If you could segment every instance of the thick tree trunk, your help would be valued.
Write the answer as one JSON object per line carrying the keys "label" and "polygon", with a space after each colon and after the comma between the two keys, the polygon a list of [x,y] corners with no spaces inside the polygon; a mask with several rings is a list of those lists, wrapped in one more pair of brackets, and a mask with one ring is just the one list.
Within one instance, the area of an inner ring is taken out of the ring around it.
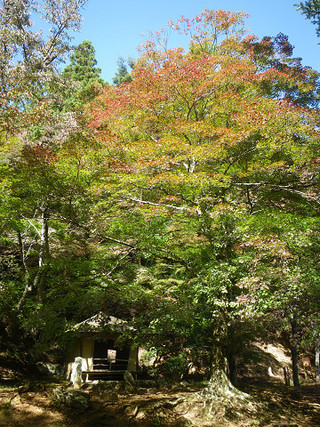
{"label": "thick tree trunk", "polygon": [[220,348],[217,346],[213,348],[212,355],[212,363],[211,376],[208,385],[203,391],[204,403],[209,415],[213,415],[217,410],[221,411],[221,407],[232,407],[237,402],[241,404],[250,404],[249,397],[247,394],[242,392],[235,387],[233,385],[227,375],[228,365],[227,359]]}

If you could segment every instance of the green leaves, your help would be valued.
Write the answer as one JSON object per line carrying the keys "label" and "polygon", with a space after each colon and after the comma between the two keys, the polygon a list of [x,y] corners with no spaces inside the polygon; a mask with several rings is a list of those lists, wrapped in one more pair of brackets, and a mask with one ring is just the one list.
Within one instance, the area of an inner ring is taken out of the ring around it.
{"label": "green leaves", "polygon": [[308,0],[295,5],[297,8],[297,10],[301,10],[303,15],[305,15],[307,19],[310,19],[313,24],[317,26],[316,30],[317,36],[320,36],[320,4],[319,0]]}
{"label": "green leaves", "polygon": [[[163,52],[156,44],[161,34],[145,46],[129,80],[121,62],[118,78],[127,80],[124,84],[102,89],[92,44],[86,40],[76,48],[63,74],[76,83],[60,98],[65,83],[57,75],[58,91],[40,81],[30,81],[30,88],[46,89],[45,97],[36,98],[21,111],[37,115],[20,140],[10,139],[1,147],[0,216],[3,242],[9,242],[12,248],[7,264],[0,264],[8,273],[7,296],[2,307],[19,306],[25,328],[33,328],[40,348],[51,340],[61,340],[65,326],[101,311],[136,322],[140,341],[156,347],[165,355],[173,357],[167,367],[168,371],[185,365],[180,355],[185,348],[204,353],[214,344],[231,353],[253,328],[253,323],[268,316],[280,319],[293,313],[301,315],[301,325],[309,325],[301,303],[309,301],[307,311],[311,318],[317,315],[319,290],[319,225],[318,221],[319,203],[319,118],[317,109],[308,107],[316,98],[317,76],[291,57],[291,46],[284,35],[258,41],[254,38],[245,38],[242,29],[244,14],[205,10],[194,22],[182,18],[175,28],[191,33],[190,50],[186,52],[179,48]],[[42,100],[52,109],[43,108]]]}
{"label": "green leaves", "polygon": [[[165,30],[155,34],[145,45],[133,71],[134,79],[126,84],[107,89],[90,104],[91,124],[99,142],[105,145],[106,161],[113,169],[101,183],[101,195],[105,191],[105,206],[112,207],[112,215],[105,215],[102,220],[112,233],[118,233],[135,246],[145,272],[140,283],[155,300],[143,313],[156,336],[153,341],[165,351],[175,338],[183,346],[192,347],[195,342],[214,341],[229,349],[234,348],[236,338],[244,335],[245,323],[253,330],[252,321],[267,315],[281,316],[293,306],[297,313],[301,308],[298,298],[310,298],[314,290],[306,291],[308,278],[303,271],[303,253],[308,254],[308,245],[317,246],[306,230],[319,211],[319,187],[315,178],[318,172],[315,160],[319,149],[318,112],[314,107],[317,99],[317,73],[302,66],[300,61],[292,57],[292,48],[286,36],[267,37],[260,41],[253,37],[245,38],[242,29],[244,14],[206,10],[193,21],[182,18],[173,28],[191,34],[190,49],[187,53],[180,48],[163,51]],[[318,272],[312,267],[315,284]],[[166,324],[173,325],[168,332]]]}
{"label": "green leaves", "polygon": [[105,83],[101,77],[100,78],[101,69],[96,67],[97,62],[95,56],[95,50],[91,42],[87,40],[85,40],[76,47],[70,57],[70,64],[63,70],[63,76],[69,79],[69,86],[71,86],[70,81],[74,83],[75,86],[69,95],[69,99],[65,99],[65,103],[67,104],[67,109],[75,109],[78,105],[78,108],[91,101],[98,95],[101,88]]}

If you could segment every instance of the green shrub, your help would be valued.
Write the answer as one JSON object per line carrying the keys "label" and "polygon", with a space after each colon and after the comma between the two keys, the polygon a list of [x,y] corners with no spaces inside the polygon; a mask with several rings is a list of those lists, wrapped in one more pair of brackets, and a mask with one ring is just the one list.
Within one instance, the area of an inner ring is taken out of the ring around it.
{"label": "green shrub", "polygon": [[187,373],[188,367],[187,355],[183,353],[181,353],[176,356],[171,357],[167,359],[164,363],[162,367],[163,374],[167,377],[171,377],[173,379],[178,379],[182,377],[183,375]]}

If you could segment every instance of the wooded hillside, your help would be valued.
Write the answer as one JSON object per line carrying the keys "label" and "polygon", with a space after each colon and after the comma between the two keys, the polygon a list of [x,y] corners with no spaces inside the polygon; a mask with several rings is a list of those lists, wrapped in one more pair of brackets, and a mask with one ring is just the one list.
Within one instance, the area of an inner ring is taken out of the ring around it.
{"label": "wooded hillside", "polygon": [[[127,320],[136,330],[136,342],[155,354],[160,362],[158,374],[180,377],[190,363],[210,371],[210,379],[204,400],[209,401],[226,396],[230,399],[247,399],[235,386],[238,360],[245,358],[248,344],[259,339],[280,341],[291,351],[294,385],[299,386],[298,360],[301,353],[319,351],[320,242],[319,195],[319,72],[303,65],[302,60],[293,56],[293,48],[285,34],[259,39],[245,31],[245,13],[205,10],[192,20],[184,18],[169,24],[171,30],[189,35],[189,49],[167,49],[165,30],[153,33],[142,47],[129,78],[127,68],[119,85],[110,86],[101,79],[92,44],[86,40],[72,52],[70,64],[62,71],[61,60],[70,52],[69,31],[79,27],[81,8],[86,1],[43,0],[35,3],[27,0],[6,0],[0,11],[0,35],[1,57],[0,82],[1,111],[0,182],[0,279],[1,343],[4,350],[13,353],[21,351],[34,361],[52,357],[61,362],[70,341],[66,332],[74,325],[100,312]],[[51,24],[47,38],[35,31],[30,18],[31,13]]]}

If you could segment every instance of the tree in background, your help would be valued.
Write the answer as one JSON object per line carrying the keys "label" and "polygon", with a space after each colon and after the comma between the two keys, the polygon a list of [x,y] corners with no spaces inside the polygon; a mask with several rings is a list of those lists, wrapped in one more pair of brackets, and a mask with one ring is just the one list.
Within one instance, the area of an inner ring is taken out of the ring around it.
{"label": "tree in background", "polygon": [[301,10],[302,14],[304,14],[308,20],[309,19],[315,26],[316,24],[316,33],[319,38],[320,36],[320,1],[318,0],[309,0],[307,1],[301,2],[298,4],[294,4],[296,5],[298,10]]}
{"label": "tree in background", "polygon": [[114,78],[113,79],[113,84],[117,86],[123,83],[131,82],[133,78],[132,74],[129,70],[128,72],[128,68],[129,66],[132,71],[134,64],[134,60],[130,58],[128,60],[122,59],[124,58],[119,58],[117,64],[118,62],[118,69]]}
{"label": "tree in background", "polygon": [[70,64],[64,69],[63,73],[67,76],[71,78],[72,80],[80,82],[81,86],[84,87],[95,82],[104,83],[100,76],[101,70],[100,68],[96,68],[97,61],[95,57],[95,50],[91,42],[87,40],[85,40],[76,47],[70,57]]}
{"label": "tree in background", "polygon": [[95,50],[91,42],[87,40],[85,40],[76,47],[70,57],[70,64],[64,69],[63,74],[71,80],[80,84],[80,89],[75,96],[80,100],[83,104],[92,100],[99,92],[99,88],[106,84],[100,76],[101,69],[96,67],[97,61],[95,57]]}
{"label": "tree in background", "polygon": [[269,210],[251,217],[247,222],[246,233],[252,236],[241,249],[249,258],[254,254],[254,261],[251,265],[251,275],[242,279],[242,286],[247,287],[250,291],[248,295],[242,297],[247,310],[256,317],[257,321],[265,324],[268,329],[273,329],[279,333],[285,344],[291,350],[292,356],[294,386],[299,386],[298,363],[298,355],[303,347],[303,343],[310,343],[315,340],[316,330],[314,321],[318,318],[319,306],[320,278],[318,265],[319,259],[318,253],[319,243],[319,218],[316,210],[304,213],[292,212],[276,212]]}
{"label": "tree in background", "polygon": [[[85,1],[46,0],[38,1],[17,0],[4,2],[0,11],[1,85],[1,159],[0,166],[2,179],[0,185],[1,209],[1,260],[9,256],[12,274],[6,275],[5,261],[1,273],[1,309],[4,328],[11,333],[9,341],[16,338],[22,343],[26,334],[37,342],[47,335],[47,344],[53,337],[57,331],[63,332],[74,298],[68,297],[77,286],[80,271],[87,275],[90,270],[86,255],[85,231],[76,233],[69,223],[70,219],[85,212],[80,200],[86,200],[86,182],[82,173],[87,164],[83,156],[83,150],[88,141],[76,116],[66,111],[62,112],[67,84],[56,67],[70,50],[70,31],[79,29],[81,20],[80,11]],[[50,25],[47,35],[36,32],[30,18],[31,14],[38,20],[37,27],[44,21]],[[60,302],[59,309],[52,306],[54,299]],[[75,249],[80,240],[83,244],[79,253]],[[66,285],[72,276],[74,288]],[[68,240],[68,248],[74,247],[73,252],[68,252],[65,245]],[[62,328],[55,328],[55,324]]]}
{"label": "tree in background", "polygon": [[[56,103],[60,100],[64,89],[56,67],[63,60],[70,49],[70,32],[79,30],[81,22],[80,10],[87,0],[74,0],[70,1],[62,0],[39,0],[35,1],[23,0],[5,0],[0,11],[0,38],[1,60],[0,74],[1,78],[0,93],[1,110],[0,125],[2,132],[9,132],[13,133],[48,116],[48,106],[53,100],[46,95],[55,93]],[[50,26],[46,34],[42,35],[35,27],[30,19],[31,15]]]}

